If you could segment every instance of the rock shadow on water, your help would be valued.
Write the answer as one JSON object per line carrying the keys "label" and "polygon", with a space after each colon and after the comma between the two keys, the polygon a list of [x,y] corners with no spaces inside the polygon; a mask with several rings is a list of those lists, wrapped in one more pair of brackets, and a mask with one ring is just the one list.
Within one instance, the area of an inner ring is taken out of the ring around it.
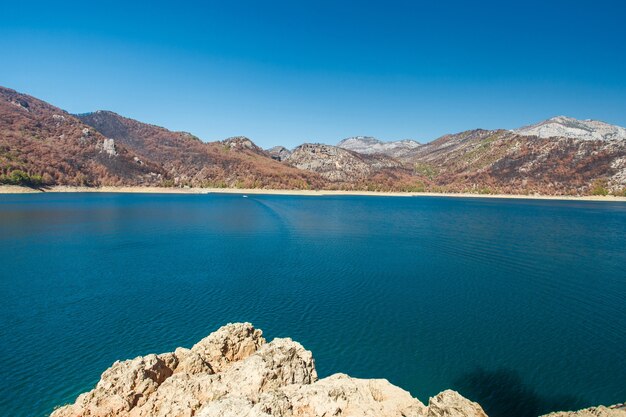
{"label": "rock shadow on water", "polygon": [[548,397],[538,393],[532,387],[525,383],[517,371],[502,368],[494,370],[489,370],[479,368],[462,375],[453,382],[453,388],[467,398],[479,403],[483,408],[489,417],[536,417],[554,411],[579,409],[584,407],[582,399],[570,395]]}

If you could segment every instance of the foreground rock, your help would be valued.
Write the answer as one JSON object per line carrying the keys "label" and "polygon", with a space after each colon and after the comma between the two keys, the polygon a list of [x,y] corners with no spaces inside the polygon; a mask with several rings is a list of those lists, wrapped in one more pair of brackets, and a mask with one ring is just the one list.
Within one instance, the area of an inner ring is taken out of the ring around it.
{"label": "foreground rock", "polygon": [[622,405],[621,406],[603,407],[605,406],[593,407],[589,408],[578,411],[572,412],[561,412],[551,413],[542,417],[626,417],[626,406]]}
{"label": "foreground rock", "polygon": [[[472,402],[453,391],[447,390],[430,399],[427,406],[403,390],[382,379],[356,379],[343,374],[337,374],[318,380],[312,353],[288,338],[276,339],[269,343],[262,337],[262,332],[246,322],[224,326],[189,349],[179,348],[173,352],[150,355],[116,363],[103,373],[101,379],[93,390],[79,396],[74,404],[61,407],[52,413],[52,417],[77,417],[81,416],[104,417],[124,416],[131,417],[165,416],[180,417],[234,417],[238,416],[259,417],[369,416],[378,417],[487,417],[479,404]],[[554,417],[579,416],[626,417],[626,411],[601,407],[573,413],[561,413],[550,415]]]}
{"label": "foreground rock", "polygon": [[363,380],[339,374],[318,380],[312,353],[290,339],[276,339],[269,343],[262,337],[262,332],[247,322],[224,326],[189,349],[179,348],[174,352],[150,355],[116,363],[102,374],[101,379],[92,391],[80,395],[74,404],[61,407],[53,412],[52,417],[103,416],[201,416],[299,416],[395,416],[450,416],[485,417],[482,408],[452,391],[446,391],[433,398],[427,406],[403,390],[382,379]]}

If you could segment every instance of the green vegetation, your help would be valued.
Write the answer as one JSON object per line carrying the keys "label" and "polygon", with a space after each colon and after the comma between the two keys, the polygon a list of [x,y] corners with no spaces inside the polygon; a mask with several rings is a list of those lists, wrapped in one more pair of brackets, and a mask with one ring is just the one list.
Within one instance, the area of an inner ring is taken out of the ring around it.
{"label": "green vegetation", "polygon": [[604,196],[608,195],[609,192],[606,187],[608,182],[604,179],[597,179],[592,183],[591,188],[591,194],[594,195],[600,196]]}
{"label": "green vegetation", "polygon": [[0,147],[0,159],[5,159],[7,163],[8,162],[14,162],[18,161],[18,157],[7,147]]}
{"label": "green vegetation", "polygon": [[201,187],[204,188],[226,188],[228,187],[227,183],[223,180],[206,180],[202,182]]}
{"label": "green vegetation", "polygon": [[161,182],[161,185],[162,187],[171,188],[175,186],[175,183],[173,179],[166,179]]}
{"label": "green vegetation", "polygon": [[416,192],[421,193],[426,191],[425,185],[421,182],[417,182],[417,183],[410,185],[406,186],[403,191],[410,192]]}
{"label": "green vegetation", "polygon": [[305,190],[311,189],[311,185],[305,180],[301,179],[297,179],[293,181],[290,181],[289,185],[293,188]]}
{"label": "green vegetation", "polygon": [[414,167],[414,172],[418,175],[424,176],[432,180],[432,179],[438,175],[438,170],[432,166],[428,164],[422,163],[416,163]]}
{"label": "green vegetation", "polygon": [[4,175],[0,175],[0,184],[19,185],[19,186],[38,187],[44,184],[41,175],[31,175],[21,170],[13,170],[10,174]]}
{"label": "green vegetation", "polygon": [[460,156],[462,163],[471,164],[473,169],[481,169],[491,164],[500,158],[505,150],[513,146],[513,142],[508,141],[504,148],[501,144],[497,148],[495,143],[499,138],[497,133],[481,140],[479,145]]}

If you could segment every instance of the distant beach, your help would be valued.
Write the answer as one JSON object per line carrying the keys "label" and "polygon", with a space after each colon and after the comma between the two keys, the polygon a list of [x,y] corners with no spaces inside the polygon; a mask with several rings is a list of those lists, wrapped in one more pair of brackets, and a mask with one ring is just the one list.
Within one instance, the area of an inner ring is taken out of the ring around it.
{"label": "distant beach", "polygon": [[410,192],[388,192],[348,190],[309,190],[263,189],[215,188],[187,188],[165,187],[117,186],[93,187],[63,186],[56,186],[40,189],[10,185],[0,185],[0,194],[19,194],[48,192],[59,193],[83,192],[88,193],[141,193],[164,194],[209,194],[218,193],[241,194],[288,195],[313,196],[351,196],[428,197],[486,198],[515,199],[594,201],[626,202],[626,197],[622,197],[609,195],[605,196],[584,196],[540,195],[494,194]]}

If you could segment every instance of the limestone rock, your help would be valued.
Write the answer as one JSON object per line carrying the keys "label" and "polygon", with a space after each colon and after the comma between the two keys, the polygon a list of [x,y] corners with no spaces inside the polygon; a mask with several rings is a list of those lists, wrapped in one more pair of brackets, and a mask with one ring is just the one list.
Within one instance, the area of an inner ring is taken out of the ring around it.
{"label": "limestone rock", "polygon": [[249,323],[238,323],[224,326],[194,346],[191,350],[178,348],[176,352],[157,355],[153,354],[116,363],[102,374],[101,379],[92,391],[80,395],[74,404],[57,409],[52,415],[56,417],[83,416],[127,416],[131,409],[142,406],[164,381],[175,373],[186,375],[200,374],[205,375],[213,374],[215,368],[220,369],[226,366],[230,361],[243,359],[265,342],[261,331],[256,329]]}
{"label": "limestone rock", "polygon": [[431,398],[429,402],[427,417],[488,417],[479,404],[470,401],[454,391],[450,390],[446,390]]}
{"label": "limestone rock", "polygon": [[299,344],[288,339],[275,339],[244,360],[234,364],[225,372],[214,374],[177,374],[165,381],[143,406],[133,409],[129,415],[133,417],[162,416],[192,416],[203,405],[229,397],[244,398],[252,402],[257,402],[261,393],[274,390],[290,384],[309,384],[317,379],[311,352],[307,351]]}
{"label": "limestone rock", "polygon": [[190,350],[199,354],[206,362],[210,363],[214,370],[217,372],[224,370],[233,362],[240,361],[256,351],[260,346],[265,344],[266,342],[262,335],[262,331],[254,328],[250,323],[235,323],[222,327],[193,346]]}
{"label": "limestone rock", "polygon": [[626,140],[626,128],[595,120],[579,120],[571,117],[563,116],[557,116],[533,125],[527,126],[514,130],[518,134],[526,136],[535,136],[542,138],[562,137],[585,140]]}
{"label": "limestone rock", "polygon": [[157,355],[153,354],[113,364],[103,375],[93,390],[79,396],[75,403],[54,411],[51,417],[214,417],[232,417],[236,416],[265,417],[368,416],[377,417],[487,417],[479,405],[468,400],[453,391],[446,391],[431,399],[428,408],[405,391],[382,379],[356,379],[340,373],[318,381],[313,355],[298,343],[288,338],[278,338],[267,344],[260,331],[247,323],[225,325],[189,349],[179,348],[173,352]]}
{"label": "limestone rock", "polygon": [[142,405],[150,395],[154,393],[160,384],[173,373],[176,361],[175,356],[171,354],[157,355],[153,354],[121,362],[117,361],[103,373],[100,380],[94,390],[80,395],[74,405],[61,408],[51,415],[58,416],[109,416],[126,415],[134,407]]}
{"label": "limestone rock", "polygon": [[[110,157],[118,155],[114,139],[109,138],[105,138],[102,143],[98,143],[97,146],[101,151],[102,152],[104,152],[110,156]],[[89,129],[85,129],[83,133],[86,131],[89,133]],[[87,135],[83,137],[89,137],[89,134],[87,134]]]}
{"label": "limestone rock", "polygon": [[615,406],[611,407],[602,406],[589,408],[577,411],[569,412],[557,412],[548,414],[542,417],[626,417],[626,409],[623,405],[619,407]]}
{"label": "limestone rock", "polygon": [[266,150],[266,151],[270,156],[271,158],[279,161],[283,161],[287,159],[291,154],[290,150],[282,146],[276,146],[271,148]]}
{"label": "limestone rock", "polygon": [[376,138],[365,136],[357,136],[353,137],[347,138],[338,143],[337,147],[353,151],[362,154],[370,155],[375,154],[382,154],[394,158],[405,158],[414,154],[416,149],[420,147],[420,143],[410,139],[387,142],[384,142]]}
{"label": "limestone rock", "polygon": [[425,416],[425,407],[420,401],[414,398],[407,392],[382,379],[373,379],[369,380],[352,378],[343,374],[336,374],[309,385],[291,385],[263,397],[252,409],[252,415],[290,416],[297,417],[336,416],[383,416],[387,417],[416,416]]}

